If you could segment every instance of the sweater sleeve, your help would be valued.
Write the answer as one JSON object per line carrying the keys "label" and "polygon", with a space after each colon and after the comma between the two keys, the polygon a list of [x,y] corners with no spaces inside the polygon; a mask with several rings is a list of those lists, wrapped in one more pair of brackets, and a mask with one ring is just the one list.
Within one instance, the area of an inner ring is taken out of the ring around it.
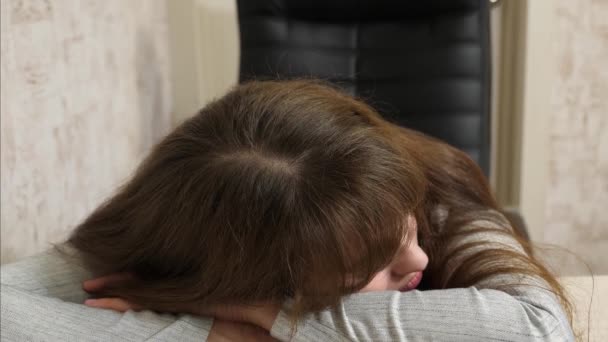
{"label": "sweater sleeve", "polygon": [[188,315],[161,314],[150,311],[128,311],[124,313],[87,307],[81,303],[88,297],[81,287],[82,281],[91,277],[90,272],[74,262],[68,262],[54,250],[50,250],[1,267],[0,311],[1,315],[0,340],[5,341],[183,341],[205,341],[212,327],[213,319]]}
{"label": "sweater sleeve", "polygon": [[[393,291],[360,293],[345,297],[337,307],[304,317],[293,331],[285,312],[281,312],[275,321],[271,331],[272,336],[284,341],[450,341],[458,340],[477,341],[574,341],[574,337],[566,316],[555,295],[544,289],[544,280],[529,277],[502,274],[485,280],[473,287],[438,290],[401,292]],[[483,232],[469,234],[457,243],[467,243],[481,240],[493,242],[475,248],[492,248],[493,243],[525,253],[515,239],[504,234]],[[491,289],[492,285],[514,283],[529,286],[515,286],[508,292]],[[472,227],[479,225],[487,226],[496,225],[493,221],[482,220],[471,223]]]}

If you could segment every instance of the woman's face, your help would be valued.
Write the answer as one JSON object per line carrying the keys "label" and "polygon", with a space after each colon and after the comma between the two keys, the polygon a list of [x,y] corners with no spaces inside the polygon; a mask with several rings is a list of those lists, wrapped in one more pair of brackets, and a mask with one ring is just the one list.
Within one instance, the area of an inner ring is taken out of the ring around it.
{"label": "woman's face", "polygon": [[414,233],[409,246],[403,245],[400,249],[391,263],[385,268],[375,275],[373,279],[361,290],[361,292],[378,291],[396,290],[404,292],[415,289],[419,284],[422,277],[422,272],[426,267],[428,263],[428,257],[424,251],[420,248],[417,237],[417,224],[413,215],[408,216],[408,227],[410,227],[410,234]]}

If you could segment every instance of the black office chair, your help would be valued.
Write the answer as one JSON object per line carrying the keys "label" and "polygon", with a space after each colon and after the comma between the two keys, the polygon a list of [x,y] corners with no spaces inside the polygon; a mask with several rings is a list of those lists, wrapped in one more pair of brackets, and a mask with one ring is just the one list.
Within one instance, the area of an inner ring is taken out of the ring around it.
{"label": "black office chair", "polygon": [[[437,0],[415,1],[373,0],[238,0],[241,56],[240,63],[240,81],[252,79],[315,77],[334,82],[353,95],[363,98],[390,121],[434,136],[466,152],[488,176],[490,159],[490,74],[489,7],[488,0]],[[522,219],[516,215],[509,218],[527,236]]]}

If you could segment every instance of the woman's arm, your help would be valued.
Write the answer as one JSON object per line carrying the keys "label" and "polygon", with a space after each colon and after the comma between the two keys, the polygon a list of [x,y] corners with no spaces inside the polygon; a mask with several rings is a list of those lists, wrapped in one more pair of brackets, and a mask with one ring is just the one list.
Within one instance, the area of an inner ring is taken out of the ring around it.
{"label": "woman's arm", "polygon": [[54,249],[35,256],[29,257],[15,263],[4,265],[0,268],[1,274],[1,292],[0,309],[1,323],[0,332],[2,341],[180,341],[204,341],[212,329],[213,319],[188,315],[158,314],[150,311],[138,312],[129,311],[124,313],[107,310],[94,309],[81,304],[88,295],[82,289],[81,281],[91,277],[90,272],[74,263],[69,262]]}
{"label": "woman's arm", "polygon": [[122,341],[130,342],[153,341],[186,341],[199,342],[205,340],[211,329],[212,320],[208,319],[184,315],[178,317],[167,314],[157,314],[150,311],[121,313],[108,310],[99,310],[81,305],[62,301],[54,298],[33,294],[10,287],[6,285],[1,285],[1,317],[0,340],[5,341]]}
{"label": "woman's arm", "polygon": [[[474,287],[442,290],[399,292],[372,292],[352,295],[344,299],[338,308],[310,315],[301,320],[293,337],[295,341],[340,341],[344,340],[361,341],[412,341],[416,340],[451,341],[457,340],[480,341],[496,340],[503,341],[574,341],[573,335],[567,319],[556,297],[550,292],[541,288],[548,286],[539,278],[502,274],[485,280]],[[467,252],[476,252],[484,248],[507,248],[524,253],[523,249],[513,237],[498,233],[470,233],[460,240],[459,244],[481,241],[493,241],[474,248]],[[292,328],[285,312],[281,312],[272,326],[271,334],[278,339],[288,341],[291,337]],[[510,283],[521,284],[502,291],[491,289],[497,285]],[[493,221],[474,221],[471,226],[497,226]],[[457,264],[459,260],[452,260],[451,264]],[[454,259],[467,257],[460,255]]]}
{"label": "woman's arm", "polygon": [[[294,341],[412,341],[416,340],[431,341],[452,341],[456,340],[479,341],[497,340],[502,341],[572,341],[573,337],[566,319],[554,298],[542,290],[526,292],[515,297],[502,291],[472,288],[407,292],[382,292],[357,294],[345,299],[337,309],[329,310],[309,316],[299,323],[294,337]],[[291,326],[285,313],[281,311],[271,330],[271,335],[283,341],[290,340]]]}

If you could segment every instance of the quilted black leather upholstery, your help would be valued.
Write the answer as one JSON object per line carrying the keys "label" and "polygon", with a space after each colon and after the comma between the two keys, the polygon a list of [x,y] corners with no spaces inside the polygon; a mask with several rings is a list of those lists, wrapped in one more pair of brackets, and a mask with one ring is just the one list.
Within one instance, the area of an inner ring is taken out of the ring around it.
{"label": "quilted black leather upholstery", "polygon": [[238,0],[241,46],[240,80],[276,78],[316,77],[335,82],[351,93],[365,99],[391,121],[435,136],[467,152],[488,175],[490,146],[489,137],[489,90],[489,12],[487,0],[437,0],[413,1],[379,0]]}

